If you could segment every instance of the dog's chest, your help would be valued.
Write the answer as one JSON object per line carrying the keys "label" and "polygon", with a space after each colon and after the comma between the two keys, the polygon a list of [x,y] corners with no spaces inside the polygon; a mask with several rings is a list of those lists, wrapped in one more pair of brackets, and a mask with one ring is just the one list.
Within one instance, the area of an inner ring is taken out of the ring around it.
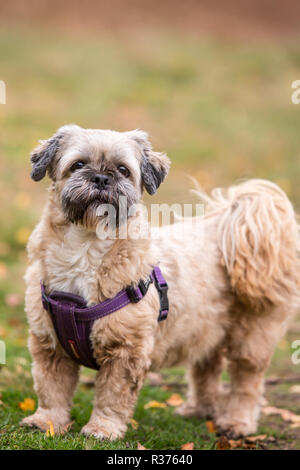
{"label": "dog's chest", "polygon": [[83,297],[88,303],[92,302],[93,294],[96,290],[97,281],[96,276],[104,256],[112,246],[113,240],[99,240],[94,233],[86,233],[78,227],[72,226],[66,232],[63,243],[54,244],[48,248],[46,258],[46,266],[48,277],[48,287],[51,292],[55,290],[74,293]]}

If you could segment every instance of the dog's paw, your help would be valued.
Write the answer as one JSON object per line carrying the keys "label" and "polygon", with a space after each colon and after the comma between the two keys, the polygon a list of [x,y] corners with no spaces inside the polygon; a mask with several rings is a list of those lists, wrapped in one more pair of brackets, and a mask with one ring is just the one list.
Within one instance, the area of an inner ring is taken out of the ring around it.
{"label": "dog's paw", "polygon": [[218,435],[225,435],[230,438],[234,439],[242,437],[256,433],[257,427],[256,422],[248,422],[236,419],[237,420],[233,420],[232,417],[227,416],[223,416],[216,420],[216,429]]}
{"label": "dog's paw", "polygon": [[45,432],[50,428],[50,425],[53,425],[54,432],[58,434],[58,433],[62,432],[63,428],[68,424],[69,417],[65,410],[44,410],[38,409],[34,414],[26,417],[20,422],[20,426],[25,426],[33,428],[37,428]]}
{"label": "dog's paw", "polygon": [[93,419],[82,428],[81,433],[87,436],[92,436],[100,440],[109,440],[113,441],[114,440],[123,438],[126,431],[126,427],[124,425],[118,426],[114,423],[111,423],[104,419],[96,419],[98,420]]}
{"label": "dog's paw", "polygon": [[194,406],[187,402],[176,408],[176,409],[174,413],[183,417],[192,418],[190,417],[195,417],[199,419],[208,418],[212,418],[214,414],[214,410],[212,406],[212,405],[203,406],[201,405]]}

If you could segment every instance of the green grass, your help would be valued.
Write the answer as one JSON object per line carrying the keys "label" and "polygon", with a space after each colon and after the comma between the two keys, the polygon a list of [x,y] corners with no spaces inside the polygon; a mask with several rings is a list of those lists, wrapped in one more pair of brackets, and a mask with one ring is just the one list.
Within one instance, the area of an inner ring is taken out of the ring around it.
{"label": "green grass", "polygon": [[[7,348],[7,365],[0,370],[0,390],[2,395],[0,409],[0,448],[7,449],[127,449],[136,448],[138,441],[150,449],[177,449],[186,442],[193,441],[196,448],[207,449],[215,448],[215,435],[207,433],[204,421],[187,420],[174,416],[172,408],[145,410],[143,405],[149,400],[165,400],[173,391],[147,385],[143,388],[135,413],[140,428],[134,430],[131,426],[124,440],[113,443],[102,443],[79,435],[80,428],[87,422],[91,411],[92,391],[81,384],[76,394],[72,416],[76,423],[64,437],[47,437],[40,432],[21,429],[18,424],[24,413],[17,404],[26,397],[36,398],[33,391],[30,370],[30,358],[26,347],[27,329],[22,302],[13,307],[8,305],[7,294],[18,294],[22,300],[24,291],[23,276],[26,264],[25,244],[28,234],[38,220],[46,195],[47,181],[35,185],[29,178],[29,154],[39,138],[47,138],[62,124],[74,122],[86,127],[112,128],[122,130],[141,128],[148,130],[157,149],[168,152],[174,166],[154,202],[190,202],[194,200],[187,190],[191,185],[185,174],[193,174],[207,190],[217,185],[227,185],[242,177],[266,177],[277,181],[289,194],[296,206],[300,206],[300,186],[299,143],[300,107],[291,103],[291,82],[299,77],[300,49],[298,44],[254,44],[223,42],[168,33],[145,31],[143,35],[130,34],[74,35],[12,27],[0,32],[1,79],[7,83],[7,105],[0,105],[0,188],[1,194],[0,263],[0,337],[5,340]],[[275,435],[278,441],[271,445],[299,447],[298,433],[292,432],[275,418],[263,419],[260,431]],[[297,366],[291,366],[290,348],[276,350],[270,374],[299,373]],[[270,395],[274,405],[282,403],[299,413],[299,404],[289,401],[289,391],[275,388]],[[165,382],[178,381],[183,372],[176,370],[166,373]]]}

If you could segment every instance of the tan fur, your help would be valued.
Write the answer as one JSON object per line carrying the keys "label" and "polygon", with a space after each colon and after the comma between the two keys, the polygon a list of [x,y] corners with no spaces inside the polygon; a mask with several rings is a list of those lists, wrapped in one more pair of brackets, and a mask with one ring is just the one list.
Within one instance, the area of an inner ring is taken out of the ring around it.
{"label": "tan fur", "polygon": [[[50,418],[58,430],[68,422],[72,396],[79,370],[59,345],[48,313],[42,308],[39,281],[43,279],[48,291],[63,290],[84,296],[91,305],[113,296],[122,288],[147,276],[153,266],[158,263],[169,285],[170,312],[167,321],[157,323],[159,304],[156,289],[152,284],[146,296],[139,304],[132,304],[94,323],[91,337],[95,357],[101,367],[96,378],[94,408],[89,422],[82,430],[83,434],[112,439],[123,437],[134,408],[139,390],[148,371],[183,363],[187,365],[189,380],[188,400],[178,411],[182,416],[213,416],[219,429],[234,435],[245,435],[256,430],[260,402],[263,391],[263,377],[277,342],[284,333],[290,318],[298,305],[299,262],[298,257],[298,230],[291,204],[278,186],[257,179],[230,188],[227,195],[216,193],[210,198],[202,194],[207,199],[210,210],[198,224],[191,223],[184,237],[176,236],[171,225],[154,230],[156,237],[149,239],[99,240],[91,226],[77,225],[65,220],[60,203],[60,194],[65,176],[60,176],[62,169],[74,156],[66,144],[56,163],[55,176],[41,221],[33,232],[28,245],[30,264],[26,276],[26,309],[30,326],[29,348],[33,357],[33,373],[40,406],[35,414],[23,420],[23,424],[45,429]],[[80,130],[76,127],[72,136],[71,149],[84,141],[87,147],[91,145],[92,161],[97,160],[98,151],[110,153],[112,147],[122,146],[122,135],[118,133],[106,135],[104,131]],[[219,380],[225,356],[230,364],[231,386],[230,393],[223,393]],[[136,192],[140,191],[140,166],[133,163]],[[140,213],[129,223],[145,223]],[[153,158],[161,159],[161,165],[167,165],[163,155],[157,154]]]}

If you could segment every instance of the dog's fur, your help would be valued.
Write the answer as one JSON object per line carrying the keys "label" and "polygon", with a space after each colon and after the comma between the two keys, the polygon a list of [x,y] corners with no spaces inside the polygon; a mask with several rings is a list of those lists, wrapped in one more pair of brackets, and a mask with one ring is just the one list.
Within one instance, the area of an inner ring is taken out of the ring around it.
{"label": "dog's fur", "polygon": [[[51,139],[43,142],[32,154],[32,178],[39,181],[47,172],[53,181],[49,193],[49,199],[40,222],[32,233],[28,246],[30,265],[27,271],[26,309],[30,326],[29,348],[33,357],[33,372],[35,388],[39,398],[38,411],[23,420],[23,424],[46,430],[50,419],[57,432],[68,423],[72,397],[77,382],[79,367],[67,356],[58,342],[50,319],[41,302],[40,279],[44,281],[48,291],[60,290],[81,295],[92,305],[112,296],[125,287],[146,277],[158,262],[169,285],[170,312],[167,321],[157,323],[159,300],[153,283],[143,301],[128,306],[94,323],[91,336],[95,358],[101,367],[96,377],[94,407],[89,423],[82,429],[83,434],[112,439],[123,437],[134,408],[139,390],[148,371],[183,363],[188,366],[189,388],[187,401],[177,412],[184,416],[213,417],[219,430],[234,435],[245,435],[255,432],[263,390],[263,379],[276,343],[285,332],[289,319],[298,305],[300,270],[298,254],[299,242],[298,228],[293,209],[285,194],[274,184],[261,180],[251,180],[230,188],[228,192],[216,191],[209,197],[203,194],[209,210],[201,222],[202,237],[192,223],[184,240],[174,237],[170,225],[159,229],[158,238],[152,239],[137,238],[100,240],[95,233],[97,219],[96,210],[100,203],[109,202],[116,206],[120,195],[127,195],[130,204],[140,201],[144,187],[152,195],[168,173],[169,161],[165,155],[153,151],[145,133],[141,131],[120,132],[82,129],[71,124],[60,129]],[[225,357],[229,362],[231,381],[229,394],[222,391],[219,380]],[[91,181],[95,173],[109,174],[109,186],[100,192]],[[124,165],[131,171],[127,177],[119,173],[119,165]],[[72,173],[71,168],[78,159],[86,164]],[[131,221],[143,223],[142,215],[138,213]]]}

